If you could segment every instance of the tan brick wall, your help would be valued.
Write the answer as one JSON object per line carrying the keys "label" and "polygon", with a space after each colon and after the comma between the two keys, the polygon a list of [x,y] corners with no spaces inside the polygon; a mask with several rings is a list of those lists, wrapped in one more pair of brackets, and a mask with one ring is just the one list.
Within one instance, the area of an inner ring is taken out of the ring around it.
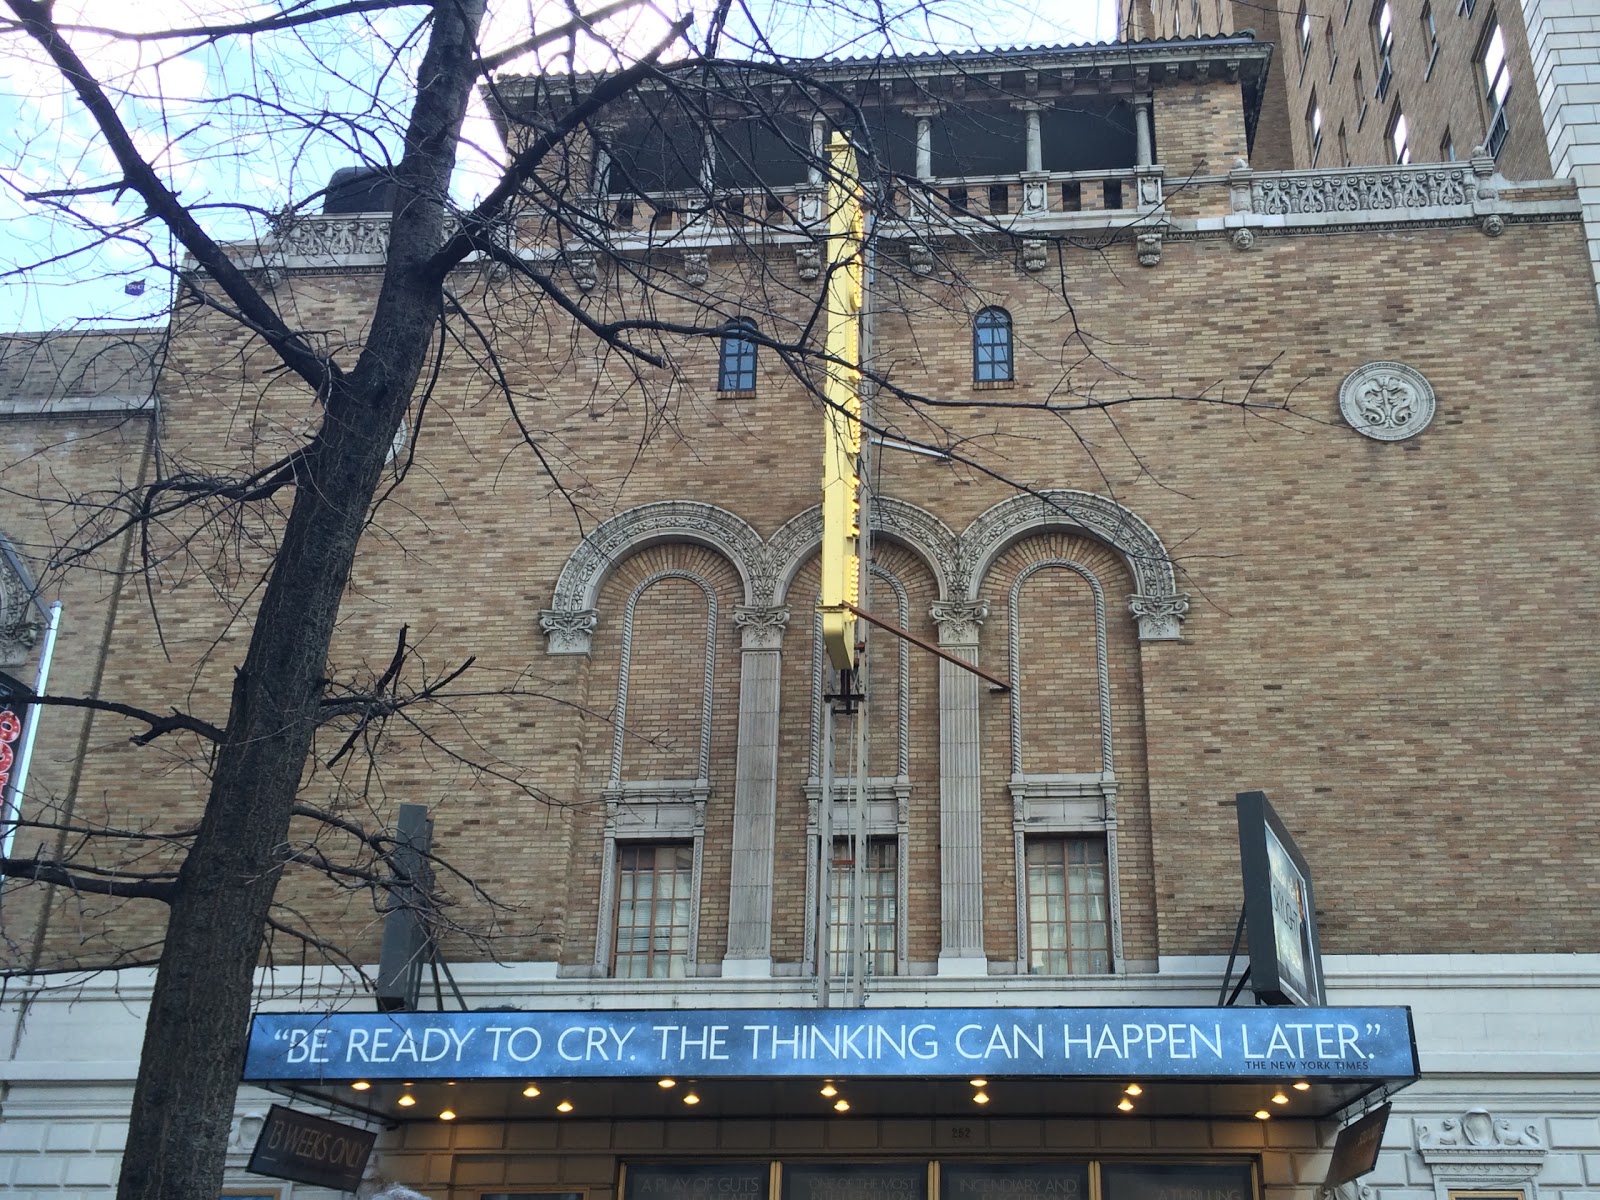
{"label": "tan brick wall", "polygon": [[[1167,540],[1193,604],[1182,643],[1136,643],[1124,605],[1131,586],[1103,550],[1082,549],[1107,571],[1124,853],[1122,886],[1130,956],[1225,951],[1239,900],[1231,795],[1265,787],[1312,859],[1328,952],[1578,950],[1592,941],[1595,722],[1600,676],[1592,641],[1597,568],[1585,547],[1600,507],[1594,472],[1600,347],[1556,332],[1592,328],[1596,311],[1577,225],[1513,225],[1497,240],[1468,228],[1264,237],[1246,254],[1222,240],[1168,241],[1158,269],[1139,269],[1131,246],[1064,250],[1066,273],[1023,274],[1011,253],[964,250],[941,272],[896,293],[885,256],[881,293],[916,309],[878,322],[878,350],[901,388],[975,407],[939,409],[945,433],[887,397],[878,419],[909,436],[952,438],[1015,484],[1113,494]],[[472,656],[513,694],[465,698],[433,727],[481,772],[398,729],[376,748],[380,770],[316,767],[307,792],[369,820],[388,820],[399,801],[426,801],[438,816],[439,846],[507,902],[499,953],[583,965],[592,959],[599,874],[599,788],[609,753],[621,607],[631,583],[660,563],[692,564],[713,579],[725,615],[743,598],[731,571],[704,548],[656,547],[620,565],[603,589],[593,659],[546,657],[536,618],[580,533],[607,515],[650,500],[687,498],[724,505],[766,534],[817,501],[819,413],[768,352],[754,397],[713,392],[715,344],[659,340],[680,364],[673,374],[597,353],[527,293],[462,276],[462,298],[493,330],[518,410],[557,464],[568,495],[553,490],[464,348],[448,350],[408,478],[379,511],[332,655],[336,673],[385,660],[406,623],[435,671]],[[156,593],[168,661],[146,606],[128,606],[112,639],[107,691],[171,698],[219,721],[244,632],[208,586],[241,539],[212,527]],[[269,375],[270,359],[210,315],[184,315],[166,414],[168,444],[196,462],[265,461],[270,440],[314,415],[312,398]],[[796,581],[783,657],[775,956],[800,959],[812,567]],[[911,956],[925,964],[938,952],[936,669],[919,653],[912,664]],[[199,774],[175,756],[132,751],[98,725],[82,788],[113,817],[178,827],[198,812]],[[700,957],[715,963],[724,939],[739,642],[724,616],[718,641]],[[1362,439],[1338,420],[1336,385],[1357,364],[1391,357],[1418,367],[1439,390],[1440,414],[1423,436],[1395,446]],[[782,249],[767,274],[718,252],[707,288],[655,299],[658,315],[681,322],[773,306],[769,328],[792,329],[814,296]],[[988,952],[1003,961],[1016,924],[1002,703],[984,692]],[[876,487],[929,509],[958,530],[1014,487],[967,467],[886,455]],[[701,659],[653,652],[635,664],[641,719],[668,757],[690,737]],[[1004,303],[1016,321],[1018,383],[1008,391],[972,387],[969,312],[979,301]],[[285,286],[324,329],[358,330],[371,279],[292,279]],[[284,897],[369,956],[376,946],[370,903],[291,882]],[[1157,113],[1158,123],[1242,139],[1236,94],[1218,86]],[[695,593],[676,586],[651,599],[643,628],[665,644],[694,628]],[[932,574],[901,549],[882,550],[911,593],[911,627],[927,636]],[[638,294],[612,270],[586,303],[598,316],[623,312]],[[982,632],[981,664],[1003,672],[1005,614],[997,608]],[[453,883],[464,924],[487,933],[484,913]],[[1057,659],[1043,631],[1030,636],[1029,659]],[[1002,571],[982,592],[1003,609]],[[1230,407],[1249,394],[1266,410]]]}
{"label": "tan brick wall", "polygon": [[1175,186],[1191,175],[1225,174],[1237,159],[1248,157],[1244,111],[1239,86],[1218,81],[1198,86],[1155,90],[1152,117],[1157,161],[1166,168],[1168,181]]}
{"label": "tan brick wall", "polygon": [[[119,490],[136,487],[144,469],[152,422],[147,415],[86,417],[0,416],[0,527],[39,584],[41,603],[62,602],[60,625],[47,687],[53,695],[93,695],[110,624],[122,605],[139,603],[120,583],[134,547],[100,505]],[[36,707],[31,718],[36,724],[34,752],[12,851],[14,857],[53,856],[61,836],[52,827],[75,816],[92,821],[104,810],[96,790],[80,787],[77,768],[85,749],[122,741],[143,729],[135,723],[103,717],[94,722],[84,710]],[[31,963],[44,888],[8,885],[5,897],[8,967]],[[0,668],[30,688],[36,680],[43,639],[20,662]],[[63,547],[103,537],[97,549],[68,570],[59,555]],[[76,922],[85,906],[91,913],[111,908],[110,903],[89,898],[83,904],[65,899],[59,909],[67,922]],[[137,692],[129,702],[141,704],[145,697]],[[33,618],[42,624],[46,617],[35,611]]]}

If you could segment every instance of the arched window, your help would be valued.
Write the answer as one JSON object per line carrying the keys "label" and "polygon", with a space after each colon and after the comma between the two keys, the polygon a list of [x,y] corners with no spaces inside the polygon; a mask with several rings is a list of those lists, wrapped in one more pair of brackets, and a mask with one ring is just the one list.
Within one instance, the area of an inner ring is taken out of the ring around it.
{"label": "arched window", "polygon": [[995,307],[981,309],[975,319],[973,337],[973,377],[975,382],[982,383],[1009,381],[1014,378],[1011,317],[1005,309]]}
{"label": "arched window", "polygon": [[756,332],[755,324],[745,319],[737,319],[728,323],[721,340],[717,390],[727,392],[753,391],[756,385],[756,359],[757,345],[753,336]]}

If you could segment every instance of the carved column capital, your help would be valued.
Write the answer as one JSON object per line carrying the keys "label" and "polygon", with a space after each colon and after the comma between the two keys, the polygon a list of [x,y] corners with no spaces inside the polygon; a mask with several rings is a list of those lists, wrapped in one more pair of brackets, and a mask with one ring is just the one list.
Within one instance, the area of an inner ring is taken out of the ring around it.
{"label": "carved column capital", "polygon": [[1189,609],[1189,596],[1185,593],[1175,593],[1170,595],[1152,595],[1136,594],[1129,597],[1130,612],[1138,620],[1140,640],[1179,640],[1181,636],[1180,627]]}
{"label": "carved column capital", "polygon": [[780,648],[790,615],[789,609],[785,606],[737,606],[733,613],[733,623],[741,630],[742,639],[741,648],[745,650],[776,650]]}
{"label": "carved column capital", "polygon": [[0,558],[0,665],[17,665],[25,660],[39,641],[43,631],[43,625],[38,619],[31,592],[26,582],[13,571],[9,563]]}
{"label": "carved column capital", "polygon": [[589,609],[576,611],[560,610],[542,610],[539,614],[540,629],[547,636],[547,653],[554,655],[588,654],[591,648],[592,634],[598,623],[598,610]]}
{"label": "carved column capital", "polygon": [[940,646],[969,646],[976,645],[980,627],[987,618],[989,610],[987,603],[980,601],[935,601],[930,608],[930,615],[938,626]]}

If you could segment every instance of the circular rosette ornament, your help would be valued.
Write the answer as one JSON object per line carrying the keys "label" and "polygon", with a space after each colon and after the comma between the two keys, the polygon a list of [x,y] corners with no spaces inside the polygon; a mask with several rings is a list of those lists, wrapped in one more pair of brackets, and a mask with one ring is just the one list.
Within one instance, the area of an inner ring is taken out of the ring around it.
{"label": "circular rosette ornament", "polygon": [[1428,426],[1436,411],[1436,397],[1433,388],[1421,373],[1401,363],[1382,361],[1368,363],[1351,372],[1342,383],[1339,392],[1340,410],[1346,422],[1359,433],[1379,441],[1400,441],[1416,435]]}

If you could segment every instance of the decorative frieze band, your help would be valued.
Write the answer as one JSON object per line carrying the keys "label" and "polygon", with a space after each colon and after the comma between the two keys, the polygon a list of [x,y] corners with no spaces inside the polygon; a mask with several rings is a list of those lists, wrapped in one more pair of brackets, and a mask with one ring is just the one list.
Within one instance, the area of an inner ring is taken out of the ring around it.
{"label": "decorative frieze band", "polygon": [[1377,170],[1356,168],[1309,172],[1276,172],[1261,175],[1237,166],[1230,174],[1233,210],[1265,215],[1340,213],[1418,209],[1463,206],[1495,198],[1497,192],[1492,183],[1493,160],[1471,162],[1451,165],[1395,166]]}

